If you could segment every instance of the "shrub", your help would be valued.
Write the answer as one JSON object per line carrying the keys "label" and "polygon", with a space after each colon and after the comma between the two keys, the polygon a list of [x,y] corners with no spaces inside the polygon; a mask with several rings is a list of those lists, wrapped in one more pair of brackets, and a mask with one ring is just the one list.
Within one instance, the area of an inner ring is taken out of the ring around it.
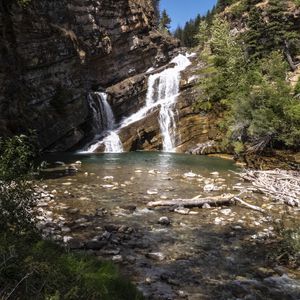
{"label": "shrub", "polygon": [[23,135],[2,139],[0,137],[0,181],[14,181],[18,180],[23,179],[32,171],[34,161],[37,156],[37,145],[36,140],[34,134],[30,137]]}
{"label": "shrub", "polygon": [[276,247],[274,251],[270,256],[270,258],[284,264],[288,264],[295,267],[300,267],[300,229],[299,224],[292,223],[288,225],[283,218],[279,223],[275,225],[275,229],[277,234],[278,240]]}
{"label": "shrub", "polygon": [[24,236],[17,239],[9,235],[0,235],[0,296],[6,298],[11,292],[11,298],[16,299],[52,299],[67,299],[71,300],[75,299],[128,300],[136,300],[143,299],[141,295],[131,283],[120,276],[116,268],[109,262],[101,262],[92,257],[84,255],[66,253],[64,249],[48,241],[41,241],[38,236]]}

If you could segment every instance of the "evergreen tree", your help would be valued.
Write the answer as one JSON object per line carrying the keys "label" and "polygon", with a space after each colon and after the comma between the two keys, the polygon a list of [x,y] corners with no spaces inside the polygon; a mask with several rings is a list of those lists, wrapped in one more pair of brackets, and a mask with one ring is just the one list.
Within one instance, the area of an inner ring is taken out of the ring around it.
{"label": "evergreen tree", "polygon": [[171,19],[167,13],[168,12],[164,9],[161,14],[159,27],[160,27],[161,30],[166,30],[168,31],[170,27]]}

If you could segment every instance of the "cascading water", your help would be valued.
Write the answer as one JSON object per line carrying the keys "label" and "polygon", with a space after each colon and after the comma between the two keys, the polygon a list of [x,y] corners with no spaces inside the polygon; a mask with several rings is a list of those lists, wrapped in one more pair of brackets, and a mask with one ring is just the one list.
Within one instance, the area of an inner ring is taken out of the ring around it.
{"label": "cascading water", "polygon": [[173,152],[175,147],[176,126],[174,109],[179,92],[180,84],[180,73],[191,64],[190,60],[187,58],[190,56],[180,54],[170,62],[176,65],[172,68],[169,68],[159,73],[150,75],[148,79],[148,88],[145,106],[135,113],[123,120],[118,128],[114,130],[115,124],[112,112],[104,93],[99,93],[101,97],[106,116],[111,115],[107,118],[114,121],[108,129],[108,134],[100,141],[90,146],[86,152],[93,152],[103,144],[105,145],[105,152],[112,152],[116,153],[123,152],[123,148],[118,134],[120,130],[136,122],[141,120],[147,116],[149,112],[160,107],[159,122],[163,143],[163,150],[167,152]]}
{"label": "cascading water", "polygon": [[150,75],[148,81],[148,88],[145,106],[137,112],[124,120],[121,125],[121,128],[125,127],[142,119],[154,108],[160,106],[159,123],[163,141],[163,150],[167,152],[173,152],[175,147],[175,143],[176,127],[174,107],[179,94],[180,74],[183,70],[191,64],[191,63],[188,57],[180,54],[170,62],[175,64],[175,67],[166,69],[160,73]]}
{"label": "cascading water", "polygon": [[[94,119],[98,126],[96,127],[100,128],[100,127],[104,129],[104,133],[95,137],[95,140],[99,140],[102,136],[102,138],[99,142],[93,143],[85,150],[81,153],[92,153],[96,151],[101,145],[104,145],[106,153],[119,153],[123,152],[123,147],[119,137],[114,130],[116,126],[115,121],[114,115],[110,106],[107,100],[108,97],[106,93],[100,92],[95,92],[95,94],[98,104],[99,109],[96,109],[93,104],[90,104],[94,114]],[[90,103],[92,98],[91,94],[89,99]]]}

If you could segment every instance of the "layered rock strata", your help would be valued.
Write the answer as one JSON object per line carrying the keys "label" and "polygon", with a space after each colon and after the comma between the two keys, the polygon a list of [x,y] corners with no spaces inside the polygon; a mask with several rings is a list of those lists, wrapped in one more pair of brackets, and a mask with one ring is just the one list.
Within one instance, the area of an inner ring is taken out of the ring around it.
{"label": "layered rock strata", "polygon": [[177,46],[177,42],[168,37],[163,36],[155,30],[155,11],[151,0],[121,0],[117,1],[99,0],[32,0],[24,8],[15,1],[4,0],[0,5],[0,47],[1,51],[0,62],[0,136],[24,132],[28,129],[36,129],[42,149],[66,150],[74,146],[89,134],[92,115],[87,99],[89,91],[108,87],[145,71],[150,67],[165,64],[170,58],[173,49]]}

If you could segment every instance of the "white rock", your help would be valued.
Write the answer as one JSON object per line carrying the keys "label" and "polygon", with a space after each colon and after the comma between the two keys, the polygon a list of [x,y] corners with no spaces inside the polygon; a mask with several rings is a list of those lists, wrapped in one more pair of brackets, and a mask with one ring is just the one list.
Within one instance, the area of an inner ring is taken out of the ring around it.
{"label": "white rock", "polygon": [[163,253],[159,252],[150,252],[152,253],[148,253],[147,256],[149,258],[157,261],[161,261],[165,259],[165,255]]}
{"label": "white rock", "polygon": [[175,209],[174,212],[185,215],[188,215],[190,211],[188,208],[180,207],[179,207]]}
{"label": "white rock", "polygon": [[73,237],[69,236],[64,236],[63,238],[63,242],[66,243],[71,242],[69,241],[73,240]]}
{"label": "white rock", "polygon": [[171,223],[169,218],[165,216],[163,217],[161,217],[158,222],[159,224],[164,225],[170,225],[170,223]]}
{"label": "white rock", "polygon": [[213,184],[206,184],[203,188],[204,191],[206,192],[210,192],[215,190],[216,188],[217,187]]}
{"label": "white rock", "polygon": [[113,181],[114,177],[112,176],[106,176],[102,178],[104,179],[102,180],[107,181]]}
{"label": "white rock", "polygon": [[196,174],[192,172],[187,172],[189,173],[184,173],[183,177],[184,176],[186,178],[193,178],[197,177],[197,174]]}
{"label": "white rock", "polygon": [[231,214],[232,210],[230,209],[221,209],[220,212],[224,215],[229,216]]}
{"label": "white rock", "polygon": [[152,190],[148,190],[147,193],[149,195],[154,195],[158,194],[158,190],[156,189],[150,189]]}
{"label": "white rock", "polygon": [[104,188],[109,189],[114,188],[114,185],[106,184],[108,185],[100,185]]}
{"label": "white rock", "polygon": [[123,261],[123,259],[122,255],[115,255],[112,257],[112,261],[116,263],[119,263]]}

